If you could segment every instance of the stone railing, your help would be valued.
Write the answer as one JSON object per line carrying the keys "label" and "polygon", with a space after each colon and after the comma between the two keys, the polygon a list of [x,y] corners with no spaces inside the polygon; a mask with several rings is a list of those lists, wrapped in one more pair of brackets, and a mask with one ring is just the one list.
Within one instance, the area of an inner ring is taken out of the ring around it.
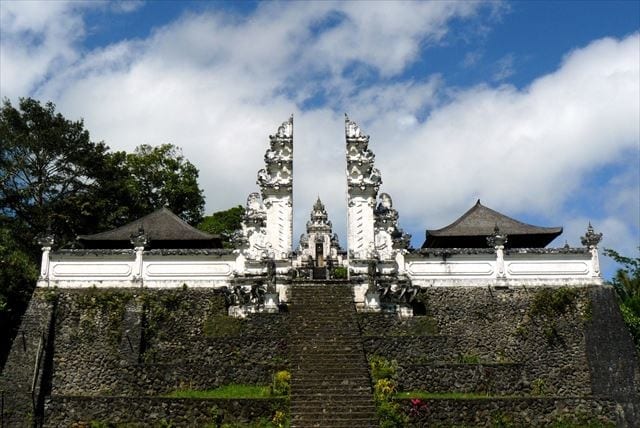
{"label": "stone railing", "polygon": [[463,285],[468,286],[501,285],[573,285],[602,283],[596,248],[566,248],[524,249],[505,250],[501,248],[461,249],[424,249],[407,254],[402,257],[403,272],[411,281],[414,286],[444,286]]}
{"label": "stone railing", "polygon": [[236,255],[229,251],[212,249],[160,250],[144,251],[137,249],[107,250],[63,250],[51,253],[43,248],[41,272],[38,282],[39,287],[56,286],[61,288],[102,287],[138,287],[161,288],[179,287],[185,284],[191,287],[220,287],[228,285],[236,270]]}

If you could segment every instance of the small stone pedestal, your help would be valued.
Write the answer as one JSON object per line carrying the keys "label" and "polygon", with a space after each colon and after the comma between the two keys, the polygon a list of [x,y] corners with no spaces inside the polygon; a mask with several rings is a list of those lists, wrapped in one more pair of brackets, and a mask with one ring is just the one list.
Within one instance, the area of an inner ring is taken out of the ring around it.
{"label": "small stone pedestal", "polygon": [[381,309],[380,301],[380,297],[378,293],[374,292],[368,292],[365,296],[365,303],[364,307],[365,311],[370,312],[379,312]]}
{"label": "small stone pedestal", "polygon": [[277,313],[279,310],[278,306],[279,304],[279,295],[276,293],[269,293],[264,295],[264,312],[271,313]]}

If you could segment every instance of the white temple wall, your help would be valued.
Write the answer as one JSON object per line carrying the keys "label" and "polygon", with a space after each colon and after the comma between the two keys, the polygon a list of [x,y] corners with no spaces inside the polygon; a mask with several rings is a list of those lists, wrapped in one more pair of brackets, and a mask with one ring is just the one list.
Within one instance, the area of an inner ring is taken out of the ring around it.
{"label": "white temple wall", "polygon": [[[598,274],[594,274],[595,269],[593,265],[598,263],[589,252],[564,254],[560,253],[546,254],[519,254],[507,255],[502,262],[497,254],[451,255],[444,260],[439,257],[426,257],[414,254],[405,255],[403,269],[413,286],[479,286],[498,285],[521,286],[561,286],[602,284],[603,280]],[[503,262],[504,270],[499,269]]]}
{"label": "white temple wall", "polygon": [[190,287],[221,287],[229,284],[237,268],[235,255],[229,255],[224,260],[217,257],[213,259],[209,256],[147,256],[139,260],[133,255],[82,255],[58,257],[54,254],[48,262],[47,275],[39,279],[37,286],[42,287],[55,286],[61,288],[116,287],[174,288],[186,285]]}

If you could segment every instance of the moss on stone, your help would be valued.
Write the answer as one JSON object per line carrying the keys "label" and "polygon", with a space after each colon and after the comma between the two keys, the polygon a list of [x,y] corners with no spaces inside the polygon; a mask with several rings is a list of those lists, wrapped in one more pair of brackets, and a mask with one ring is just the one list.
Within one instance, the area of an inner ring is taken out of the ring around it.
{"label": "moss on stone", "polygon": [[534,296],[531,304],[529,308],[529,314],[532,316],[539,316],[556,317],[567,313],[576,309],[579,296],[579,290],[575,288],[562,287],[557,289],[545,288],[538,290]]}

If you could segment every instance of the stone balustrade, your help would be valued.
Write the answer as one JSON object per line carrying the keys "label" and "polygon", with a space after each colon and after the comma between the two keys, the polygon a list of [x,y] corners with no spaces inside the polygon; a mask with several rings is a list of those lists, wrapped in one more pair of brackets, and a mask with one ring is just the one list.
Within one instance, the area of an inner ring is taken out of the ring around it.
{"label": "stone balustrade", "polygon": [[409,278],[413,286],[449,286],[462,285],[466,286],[511,285],[533,286],[598,284],[602,283],[596,249],[584,248],[569,248],[517,249],[509,250],[488,248],[484,249],[424,249],[404,255],[397,260],[401,271]]}
{"label": "stone balustrade", "polygon": [[190,249],[184,250],[162,250],[142,251],[123,249],[119,250],[65,250],[43,254],[41,276],[38,282],[38,287],[56,286],[62,288],[105,287],[133,287],[166,288],[179,287],[185,284],[190,287],[222,287],[227,286],[237,270],[237,255],[225,250]]}

